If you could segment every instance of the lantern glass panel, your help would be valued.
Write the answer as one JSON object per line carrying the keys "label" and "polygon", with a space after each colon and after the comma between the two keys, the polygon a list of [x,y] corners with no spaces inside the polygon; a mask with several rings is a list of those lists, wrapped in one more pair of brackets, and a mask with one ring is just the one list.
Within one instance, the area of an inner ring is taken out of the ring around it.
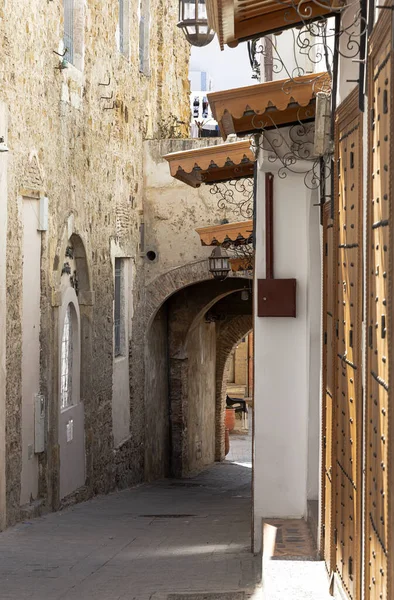
{"label": "lantern glass panel", "polygon": [[183,0],[183,19],[181,20],[186,20],[195,19],[196,17],[196,6],[195,2],[191,1],[192,2]]}
{"label": "lantern glass panel", "polygon": [[207,12],[206,7],[205,0],[198,0],[198,4],[197,8],[198,12],[198,18],[199,20],[203,19],[207,19]]}

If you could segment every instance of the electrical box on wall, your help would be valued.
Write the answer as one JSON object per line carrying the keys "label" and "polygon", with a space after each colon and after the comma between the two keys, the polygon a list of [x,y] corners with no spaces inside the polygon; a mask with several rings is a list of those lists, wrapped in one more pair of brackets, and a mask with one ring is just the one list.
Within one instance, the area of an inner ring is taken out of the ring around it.
{"label": "electrical box on wall", "polygon": [[259,317],[296,317],[296,279],[258,279],[258,292],[257,309]]}
{"label": "electrical box on wall", "polygon": [[45,397],[41,394],[35,394],[34,403],[35,431],[34,429],[34,452],[39,453],[44,452],[45,448]]}

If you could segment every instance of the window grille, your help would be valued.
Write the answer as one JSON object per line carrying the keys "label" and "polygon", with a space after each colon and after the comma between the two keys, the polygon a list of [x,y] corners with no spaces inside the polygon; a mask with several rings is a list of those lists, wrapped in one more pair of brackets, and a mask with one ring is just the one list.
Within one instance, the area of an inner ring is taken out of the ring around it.
{"label": "window grille", "polygon": [[73,65],[74,59],[74,0],[63,0],[64,14],[64,46],[66,50],[65,59]]}
{"label": "window grille", "polygon": [[61,410],[66,409],[73,405],[72,392],[72,378],[73,356],[73,330],[71,310],[71,305],[69,304],[67,308],[63,328],[61,347],[61,375],[60,380],[61,388],[60,392],[61,406]]}
{"label": "window grille", "polygon": [[122,354],[122,305],[121,301],[122,289],[122,259],[115,258],[115,289],[114,312],[114,318],[115,356],[118,356]]}
{"label": "window grille", "polygon": [[144,73],[145,61],[145,17],[141,15],[140,19],[139,36],[139,55],[140,71]]}
{"label": "window grille", "polygon": [[124,8],[125,0],[119,0],[119,49],[122,54],[124,54],[126,49],[125,46],[124,33],[125,35],[124,26],[124,22],[125,12]]}
{"label": "window grille", "polygon": [[149,29],[150,25],[149,14],[149,0],[141,0],[140,9],[139,36],[139,70],[146,75],[149,75]]}

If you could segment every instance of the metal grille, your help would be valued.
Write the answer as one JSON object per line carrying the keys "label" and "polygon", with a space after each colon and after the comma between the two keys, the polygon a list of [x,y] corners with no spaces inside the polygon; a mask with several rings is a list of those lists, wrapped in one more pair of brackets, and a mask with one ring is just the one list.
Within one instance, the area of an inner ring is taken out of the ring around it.
{"label": "metal grille", "polygon": [[66,60],[72,64],[73,64],[74,60],[74,0],[63,0],[64,16],[64,46],[67,50],[65,56]]}
{"label": "metal grille", "polygon": [[124,0],[119,0],[119,48],[121,53],[125,53],[124,34]]}
{"label": "metal grille", "polygon": [[73,329],[71,309],[70,303],[67,308],[63,327],[63,331],[61,345],[61,365],[60,390],[61,410],[64,410],[73,405],[72,390],[72,379],[73,357]]}
{"label": "metal grille", "polygon": [[333,280],[334,250],[333,221],[331,217],[331,203],[326,203],[324,207],[323,222],[323,245],[324,249],[323,258],[323,351],[322,355],[323,359],[323,409],[322,413],[323,419],[322,431],[323,435],[323,465],[322,488],[323,525],[322,536],[322,546],[328,573],[332,573],[333,565],[332,486],[333,420],[334,374],[334,347],[333,343],[334,337],[334,305],[335,297]]}
{"label": "metal grille", "polygon": [[365,588],[367,600],[391,600],[392,596],[389,591],[393,576],[388,564],[390,531],[389,492],[393,493],[388,481],[389,473],[389,460],[390,374],[389,365],[392,360],[390,340],[391,336],[392,286],[392,265],[390,257],[392,250],[391,206],[392,202],[391,162],[392,128],[391,117],[393,63],[391,41],[391,14],[380,19],[371,39],[368,78],[370,106],[369,123],[369,143],[367,227],[367,353],[366,376],[366,432],[365,535]]}
{"label": "metal grille", "polygon": [[362,358],[361,354],[362,334],[362,129],[361,114],[358,109],[358,90],[356,89],[345,101],[338,111],[336,119],[336,154],[334,227],[336,259],[336,276],[335,353],[335,396],[334,465],[335,517],[334,534],[336,570],[351,600],[360,599],[361,573],[361,559],[360,554],[362,483],[361,459],[362,455]]}
{"label": "metal grille", "polygon": [[139,31],[139,68],[141,72],[145,72],[145,18],[142,14],[140,18]]}
{"label": "metal grille", "polygon": [[115,348],[115,356],[118,356],[122,354],[122,316],[121,312],[122,306],[121,307],[122,297],[122,259],[115,258],[115,288],[114,311],[114,326]]}

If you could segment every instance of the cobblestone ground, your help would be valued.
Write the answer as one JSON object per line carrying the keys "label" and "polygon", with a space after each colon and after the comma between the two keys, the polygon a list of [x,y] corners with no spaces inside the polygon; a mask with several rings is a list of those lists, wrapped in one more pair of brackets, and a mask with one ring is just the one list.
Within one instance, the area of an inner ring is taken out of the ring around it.
{"label": "cobblestone ground", "polygon": [[231,440],[231,458],[237,462],[217,464],[196,477],[184,480],[167,480],[100,497],[61,512],[23,523],[0,534],[0,600],[202,600],[327,600],[328,596],[321,593],[326,587],[324,569],[320,562],[271,561],[265,571],[266,595],[259,587],[261,560],[250,553],[251,479],[251,445],[249,436],[234,436]]}

